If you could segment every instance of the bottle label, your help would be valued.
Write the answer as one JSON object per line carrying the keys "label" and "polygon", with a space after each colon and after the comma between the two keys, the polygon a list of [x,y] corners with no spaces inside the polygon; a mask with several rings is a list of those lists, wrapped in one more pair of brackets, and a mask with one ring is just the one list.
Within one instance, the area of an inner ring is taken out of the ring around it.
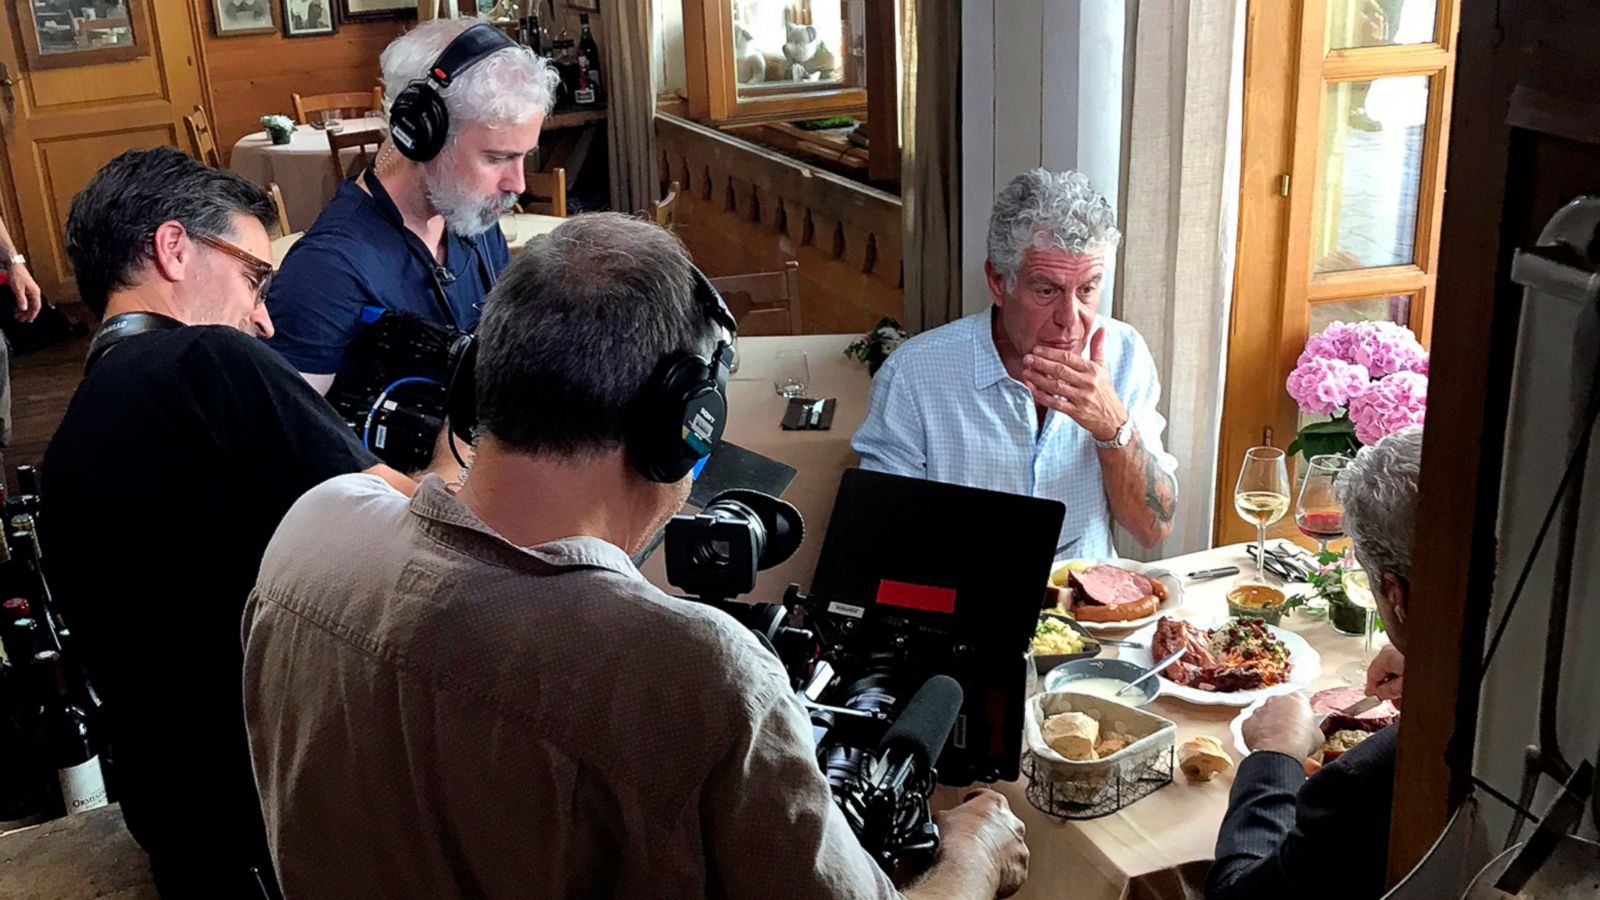
{"label": "bottle label", "polygon": [[596,101],[595,90],[591,87],[579,87],[574,94],[574,103],[583,105],[592,104]]}
{"label": "bottle label", "polygon": [[106,789],[98,755],[81,764],[57,770],[64,804],[67,815],[75,815],[106,806],[108,802]]}

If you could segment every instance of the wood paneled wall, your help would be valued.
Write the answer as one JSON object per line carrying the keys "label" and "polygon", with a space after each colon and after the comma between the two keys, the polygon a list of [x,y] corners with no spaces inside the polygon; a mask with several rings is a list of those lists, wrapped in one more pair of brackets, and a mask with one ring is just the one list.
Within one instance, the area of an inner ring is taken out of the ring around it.
{"label": "wood paneled wall", "polygon": [[656,129],[664,178],[681,183],[682,195],[677,232],[700,267],[713,276],[775,271],[792,258],[800,263],[803,329],[808,333],[865,333],[885,314],[903,319],[902,264],[902,207],[900,198],[807,166],[776,153],[675,116],[657,114]]}
{"label": "wood paneled wall", "polygon": [[203,34],[203,61],[216,140],[226,163],[232,147],[241,136],[260,130],[259,117],[269,114],[294,115],[289,95],[366,90],[379,83],[379,56],[388,43],[414,23],[392,21],[342,24],[334,35],[287,38],[280,33],[226,37],[215,36],[213,0],[195,0]]}

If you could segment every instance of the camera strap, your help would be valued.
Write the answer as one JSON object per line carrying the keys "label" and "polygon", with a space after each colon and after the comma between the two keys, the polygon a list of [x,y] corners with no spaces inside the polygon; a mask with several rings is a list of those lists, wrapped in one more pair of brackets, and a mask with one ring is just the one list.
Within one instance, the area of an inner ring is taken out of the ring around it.
{"label": "camera strap", "polygon": [[162,314],[144,311],[118,314],[105,321],[93,336],[84,366],[85,375],[111,349],[128,338],[141,334],[184,327],[184,323],[174,318]]}
{"label": "camera strap", "polygon": [[[424,269],[437,305],[447,324],[457,331],[463,330],[445,290],[445,285],[454,281],[457,277],[447,264],[441,264],[415,233],[405,226],[403,217],[388,191],[376,176],[373,168],[369,167],[362,174],[362,181],[368,190],[381,214],[397,229],[408,251]],[[472,252],[484,294],[492,288],[495,277],[484,255],[477,246],[477,238],[460,238]],[[448,244],[451,233],[446,229],[445,238]]]}

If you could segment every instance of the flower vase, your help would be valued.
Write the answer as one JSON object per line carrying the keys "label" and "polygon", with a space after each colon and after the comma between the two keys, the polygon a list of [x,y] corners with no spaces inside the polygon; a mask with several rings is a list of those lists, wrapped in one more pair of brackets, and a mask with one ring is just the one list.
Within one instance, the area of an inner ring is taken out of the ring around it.
{"label": "flower vase", "polygon": [[269,134],[272,145],[286,145],[291,142],[292,132],[285,130],[269,130]]}
{"label": "flower vase", "polygon": [[867,353],[866,362],[870,376],[875,376],[876,373],[886,360],[889,354],[880,346],[872,346]]}
{"label": "flower vase", "polygon": [[1349,601],[1343,594],[1339,593],[1328,598],[1328,619],[1334,630],[1347,635],[1364,635],[1367,627],[1367,610]]}

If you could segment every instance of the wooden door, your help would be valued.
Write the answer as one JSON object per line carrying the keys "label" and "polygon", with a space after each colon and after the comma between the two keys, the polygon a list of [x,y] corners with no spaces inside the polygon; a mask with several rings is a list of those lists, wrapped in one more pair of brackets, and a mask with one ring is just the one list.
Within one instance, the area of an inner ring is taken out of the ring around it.
{"label": "wooden door", "polygon": [[[1256,531],[1234,514],[1232,493],[1245,450],[1263,443],[1286,448],[1304,422],[1294,402],[1284,384],[1308,338],[1331,322],[1385,319],[1409,326],[1426,345],[1430,340],[1454,63],[1456,23],[1461,0],[1249,0],[1246,30],[1244,124],[1238,255],[1218,467],[1215,541],[1220,544],[1251,540]],[[1295,535],[1291,514],[1270,533],[1284,537]]]}
{"label": "wooden door", "polygon": [[[15,192],[17,219],[8,220],[13,235],[26,251],[34,274],[52,300],[72,299],[77,293],[62,239],[71,199],[103,164],[125,150],[166,145],[185,147],[180,117],[202,102],[198,36],[190,0],[147,0],[112,4],[112,8],[126,10],[134,37],[131,46],[97,50],[87,39],[83,51],[58,48],[41,56],[40,25],[47,15],[73,16],[76,6],[63,0],[23,0],[8,4],[0,20],[0,128],[8,177],[1,177]],[[38,18],[21,6],[25,2],[42,11]],[[79,28],[80,34],[94,34],[93,28]],[[105,22],[104,13],[89,22]]]}

